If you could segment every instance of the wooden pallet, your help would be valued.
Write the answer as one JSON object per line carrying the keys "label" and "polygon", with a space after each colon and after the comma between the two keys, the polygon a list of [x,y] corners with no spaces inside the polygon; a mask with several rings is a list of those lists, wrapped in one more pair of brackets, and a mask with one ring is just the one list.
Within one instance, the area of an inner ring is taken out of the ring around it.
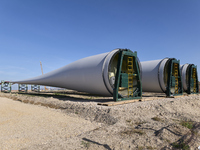
{"label": "wooden pallet", "polygon": [[166,96],[160,97],[142,97],[142,99],[135,99],[131,100],[117,101],[118,102],[113,101],[98,103],[98,105],[109,106],[121,105],[124,104],[136,102],[146,101],[155,100],[167,98],[177,98],[187,96],[195,96],[200,94],[193,94],[187,95],[189,94],[184,94],[182,95],[175,96],[165,97]]}
{"label": "wooden pallet", "polygon": [[176,98],[188,96],[190,97],[193,96],[198,96],[200,94],[185,94],[181,95],[175,96],[170,96],[166,98]]}

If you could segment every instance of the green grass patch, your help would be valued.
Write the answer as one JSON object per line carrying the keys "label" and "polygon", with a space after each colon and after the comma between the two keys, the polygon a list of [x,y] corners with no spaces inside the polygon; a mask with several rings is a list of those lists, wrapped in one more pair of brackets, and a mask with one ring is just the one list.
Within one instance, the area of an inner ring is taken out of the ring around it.
{"label": "green grass patch", "polygon": [[174,143],[171,145],[175,148],[185,150],[190,150],[190,149],[189,145],[188,145],[184,143]]}
{"label": "green grass patch", "polygon": [[181,121],[181,123],[180,124],[185,127],[189,129],[192,129],[193,127],[193,122],[189,121]]}
{"label": "green grass patch", "polygon": [[88,142],[82,141],[81,144],[82,145],[86,148],[89,148],[91,144],[92,143]]}
{"label": "green grass patch", "polygon": [[54,96],[59,96],[63,97],[67,95],[66,94],[60,93],[54,93]]}

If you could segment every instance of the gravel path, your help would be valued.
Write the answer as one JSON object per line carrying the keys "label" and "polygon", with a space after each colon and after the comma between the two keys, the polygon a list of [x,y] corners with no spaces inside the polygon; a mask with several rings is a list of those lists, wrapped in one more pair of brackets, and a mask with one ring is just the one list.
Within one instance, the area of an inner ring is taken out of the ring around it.
{"label": "gravel path", "polygon": [[10,99],[1,97],[0,98],[0,150],[11,150],[28,149],[35,146],[40,145],[44,145],[50,141],[57,139],[63,139],[72,138],[83,133],[94,129],[98,127],[98,124],[94,122],[92,123],[82,118],[75,116],[70,116],[63,113],[59,110],[29,104],[25,104],[18,101],[14,101]]}

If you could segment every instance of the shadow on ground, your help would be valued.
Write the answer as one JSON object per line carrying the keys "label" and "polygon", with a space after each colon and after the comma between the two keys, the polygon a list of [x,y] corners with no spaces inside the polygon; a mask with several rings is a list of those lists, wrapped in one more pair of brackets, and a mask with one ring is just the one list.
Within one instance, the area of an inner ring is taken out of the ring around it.
{"label": "shadow on ground", "polygon": [[26,93],[22,92],[13,92],[11,93],[16,93],[21,95],[32,96],[37,96],[39,97],[52,98],[50,97],[58,99],[62,101],[66,101],[81,102],[104,102],[113,101],[113,97],[99,97],[101,96],[86,93],[80,92],[70,90],[68,91],[55,91],[39,92],[30,92]]}
{"label": "shadow on ground", "polygon": [[99,146],[103,146],[105,149],[110,150],[112,149],[108,146],[110,145],[105,144],[101,144],[99,143],[86,138],[82,138],[84,141],[95,144]]}

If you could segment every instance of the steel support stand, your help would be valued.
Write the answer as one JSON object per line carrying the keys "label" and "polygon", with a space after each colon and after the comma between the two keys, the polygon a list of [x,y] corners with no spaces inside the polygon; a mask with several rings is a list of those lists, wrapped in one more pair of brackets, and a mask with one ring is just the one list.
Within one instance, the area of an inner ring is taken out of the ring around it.
{"label": "steel support stand", "polygon": [[11,83],[8,81],[6,81],[2,80],[1,83],[1,92],[6,92],[7,93],[11,92],[12,88],[11,87]]}
{"label": "steel support stand", "polygon": [[[183,93],[182,80],[180,72],[180,66],[179,68],[180,62],[180,60],[177,60],[173,58],[171,59],[169,59],[169,69],[168,67],[169,71],[167,84],[166,90],[167,88],[166,92],[166,96],[168,97],[182,95]],[[170,89],[174,88],[176,90],[172,93],[171,91],[173,91]]]}
{"label": "steel support stand", "polygon": [[38,92],[40,92],[40,85],[31,85],[31,91]]}
{"label": "steel support stand", "polygon": [[18,84],[18,91],[21,92],[27,92],[28,90],[28,85],[26,84]]}
{"label": "steel support stand", "polygon": [[[137,52],[134,52],[134,53],[128,49],[121,49],[119,53],[119,56],[117,68],[117,72],[115,78],[115,82],[113,92],[113,98],[115,101],[119,101],[135,99],[141,99],[142,97],[142,89],[140,75],[139,67],[137,60]],[[125,96],[122,96],[119,91],[120,91],[120,88],[125,89],[127,89],[127,93],[129,93]],[[127,62],[126,71],[127,72],[122,72],[123,59]],[[136,89],[133,90],[133,79],[136,79],[137,85]]]}

